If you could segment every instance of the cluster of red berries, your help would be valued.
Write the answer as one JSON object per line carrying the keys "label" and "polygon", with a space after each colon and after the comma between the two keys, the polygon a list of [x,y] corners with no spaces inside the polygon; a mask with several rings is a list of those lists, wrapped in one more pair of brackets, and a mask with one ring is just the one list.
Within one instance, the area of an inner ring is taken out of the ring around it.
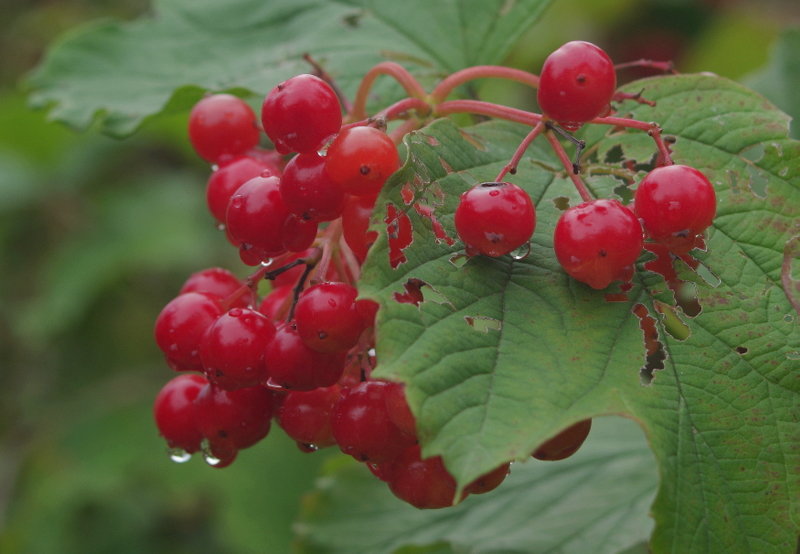
{"label": "cluster of red berries", "polygon": [[[716,211],[713,187],[699,171],[673,163],[656,127],[612,116],[611,102],[618,97],[614,65],[602,50],[588,43],[574,41],[553,52],[544,65],[541,76],[486,65],[456,73],[428,95],[400,65],[385,62],[366,75],[348,119],[361,115],[370,82],[381,72],[396,76],[411,96],[372,117],[345,124],[339,95],[328,81],[312,75],[298,75],[276,86],[263,101],[260,124],[276,150],[260,149],[261,133],[255,113],[244,101],[225,93],[205,97],[191,110],[188,135],[197,153],[215,167],[206,189],[208,208],[246,264],[259,267],[245,282],[224,269],[212,268],[192,275],[156,319],[155,338],[170,367],[181,373],[159,392],[154,409],[156,424],[178,462],[199,451],[213,467],[229,466],[239,452],[267,436],[273,420],[307,452],[335,445],[364,464],[401,499],[423,509],[451,506],[469,494],[485,493],[499,485],[510,471],[506,463],[466,486],[457,498],[457,484],[438,457],[421,459],[415,420],[407,404],[403,385],[373,379],[376,301],[358,298],[357,283],[361,266],[377,233],[368,229],[374,204],[386,180],[400,165],[397,147],[385,130],[387,119],[409,118],[417,126],[427,117],[467,110],[529,123],[534,127],[496,179],[464,192],[455,213],[455,228],[469,255],[505,256],[528,243],[536,225],[535,205],[523,189],[501,178],[514,170],[526,147],[540,134],[546,134],[585,202],[564,212],[555,227],[554,250],[566,273],[598,290],[617,280],[629,281],[646,236],[679,256],[698,246]],[[587,122],[650,129],[659,148],[659,165],[638,185],[633,211],[616,200],[592,199],[553,133],[565,136]],[[474,101],[443,101],[450,90],[467,79],[490,75],[512,78],[537,86],[541,115]],[[545,460],[563,459],[576,451],[589,433],[591,420],[579,422],[538,447],[532,456]],[[410,241],[411,225],[390,203],[386,207],[390,262],[395,268]],[[257,284],[265,278],[272,280],[271,290],[259,301]]]}
{"label": "cluster of red berries", "polygon": [[[554,231],[554,250],[559,263],[569,275],[595,289],[604,289],[615,281],[629,282],[633,274],[633,265],[642,252],[645,235],[678,256],[702,244],[701,235],[712,222],[716,212],[716,199],[713,186],[701,172],[688,166],[671,164],[667,153],[660,161],[661,165],[646,175],[637,188],[632,209],[613,199],[592,199],[581,183],[574,167],[570,173],[585,202],[568,209],[560,216]],[[616,76],[614,64],[603,50],[589,42],[575,41],[566,44],[548,56],[543,66],[538,85],[538,100],[544,116],[518,150],[517,159],[530,142],[549,125],[557,124],[561,129],[575,130],[584,124],[611,113],[611,103],[616,93]],[[480,254],[496,257],[510,253],[528,243],[534,231],[536,220],[535,208],[529,196],[519,186],[498,180],[496,182],[482,183],[463,193],[455,214],[456,231],[470,254]],[[515,166],[506,166],[500,176]]]}
{"label": "cluster of red berries", "polygon": [[[248,104],[236,97],[225,94],[208,96],[196,104],[191,113],[189,123],[189,138],[199,155],[217,166],[207,185],[207,203],[212,215],[225,227],[229,240],[239,248],[242,261],[251,266],[289,252],[300,252],[310,247],[316,238],[319,224],[341,218],[346,242],[356,256],[362,261],[373,236],[366,233],[368,218],[383,183],[399,166],[399,156],[394,142],[380,129],[367,125],[342,127],[342,113],[335,91],[324,80],[312,75],[299,75],[278,85],[265,98],[260,115],[263,128],[278,152],[257,149],[260,135],[255,114]],[[280,154],[298,153],[284,165]],[[318,151],[327,145],[325,156]]]}

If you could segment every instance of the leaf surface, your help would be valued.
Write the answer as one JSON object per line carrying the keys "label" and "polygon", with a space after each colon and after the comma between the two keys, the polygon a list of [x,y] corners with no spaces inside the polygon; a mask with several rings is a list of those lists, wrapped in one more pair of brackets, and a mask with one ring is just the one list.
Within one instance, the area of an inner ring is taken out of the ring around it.
{"label": "leaf surface", "polygon": [[[798,296],[796,273],[787,280],[781,271],[791,271],[800,219],[800,143],[787,138],[787,117],[758,95],[724,79],[699,74],[644,80],[628,89],[658,102],[655,108],[626,102],[620,110],[644,121],[659,121],[674,140],[674,158],[707,174],[717,190],[718,214],[708,234],[708,252],[694,251],[696,270],[679,260],[673,264],[682,284],[676,294],[660,273],[649,270],[653,255],[642,254],[632,288],[622,299],[619,290],[595,291],[565,276],[552,252],[552,233],[565,197],[575,206],[579,198],[544,141],[537,141],[511,180],[527,190],[537,205],[538,221],[529,257],[454,259],[462,246],[434,240],[429,219],[418,215],[418,205],[435,207],[435,216],[453,238],[452,216],[460,193],[478,182],[492,180],[527,131],[514,125],[492,122],[460,130],[444,119],[407,138],[408,160],[381,201],[406,210],[414,227],[414,241],[403,253],[408,261],[393,270],[388,266],[386,242],[378,242],[365,268],[361,289],[382,302],[378,332],[378,375],[407,382],[409,400],[419,419],[419,432],[427,455],[441,454],[460,483],[465,484],[504,461],[525,458],[539,443],[573,422],[603,414],[622,413],[642,423],[660,466],[661,482],[654,510],[657,525],[652,544],[655,552],[792,551],[797,541],[800,395],[798,314],[789,300]],[[584,133],[588,153],[582,163],[587,182],[597,196],[631,197],[627,179],[641,179],[656,150],[646,133],[593,126]],[[419,307],[393,300],[410,278],[422,280],[425,300]],[[641,325],[648,320],[655,325],[661,360],[647,359]],[[618,159],[631,160],[637,170],[626,174]]]}
{"label": "leaf surface", "polygon": [[[386,59],[398,61],[420,76],[440,76],[467,66],[501,62],[520,35],[540,16],[550,0],[410,0],[403,2],[368,0],[234,0],[222,3],[209,0],[161,0],[155,3],[153,16],[126,23],[101,21],[70,34],[52,49],[43,63],[29,78],[32,105],[49,108],[51,118],[82,130],[98,117],[105,132],[120,136],[130,134],[146,119],[158,113],[189,109],[205,91],[227,91],[262,96],[283,79],[312,69],[301,57],[309,52],[349,95],[369,68]],[[378,95],[396,95],[400,89],[387,83],[378,88]]]}

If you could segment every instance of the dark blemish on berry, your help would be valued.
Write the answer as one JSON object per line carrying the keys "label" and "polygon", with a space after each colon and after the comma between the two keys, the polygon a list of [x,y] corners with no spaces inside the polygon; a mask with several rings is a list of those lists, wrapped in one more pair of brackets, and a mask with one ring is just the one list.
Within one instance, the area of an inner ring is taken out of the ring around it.
{"label": "dark blemish on berry", "polygon": [[319,339],[324,340],[328,335],[327,333],[323,331],[319,331],[318,333],[318,337]]}
{"label": "dark blemish on berry", "polygon": [[738,346],[735,348],[736,352],[740,355],[743,355],[747,353],[748,352],[748,348],[742,346]]}
{"label": "dark blemish on berry", "polygon": [[585,84],[587,80],[587,79],[586,75],[582,74],[578,74],[576,77],[576,82],[581,85]]}
{"label": "dark blemish on berry", "polygon": [[599,249],[598,255],[601,257],[606,257],[608,254],[606,250],[605,249],[601,249],[600,251]]}
{"label": "dark blemish on berry", "polygon": [[359,173],[364,176],[368,175],[371,171],[370,167],[366,165],[361,165],[359,169]]}
{"label": "dark blemish on berry", "polygon": [[223,439],[228,437],[228,433],[224,430],[219,430],[218,433],[217,433],[220,438],[224,438]]}
{"label": "dark blemish on berry", "polygon": [[215,376],[218,378],[224,377],[224,372],[218,369],[216,370],[215,371]]}

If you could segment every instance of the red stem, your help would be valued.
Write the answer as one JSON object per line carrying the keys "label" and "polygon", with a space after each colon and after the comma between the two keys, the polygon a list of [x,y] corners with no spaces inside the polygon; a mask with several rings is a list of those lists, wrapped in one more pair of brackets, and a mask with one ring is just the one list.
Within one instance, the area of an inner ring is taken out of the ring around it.
{"label": "red stem", "polygon": [[394,62],[381,62],[369,70],[365,75],[360,84],[356,94],[350,114],[350,119],[358,120],[366,118],[366,105],[369,92],[376,78],[381,75],[388,75],[394,78],[405,90],[410,97],[422,99],[426,98],[426,92],[416,79],[402,66]]}
{"label": "red stem", "polygon": [[435,87],[430,96],[431,103],[437,104],[445,100],[455,88],[471,80],[482,78],[499,78],[511,80],[526,84],[534,88],[538,88],[539,76],[522,70],[500,66],[488,65],[481,65],[468,68],[458,71],[450,75],[443,80]]}
{"label": "red stem", "polygon": [[545,129],[545,121],[539,121],[530,132],[522,141],[512,157],[506,165],[502,169],[495,179],[496,182],[501,182],[505,175],[510,172],[510,173],[515,174],[519,161],[535,138]]}
{"label": "red stem", "polygon": [[563,147],[555,136],[551,131],[546,131],[545,135],[547,139],[556,153],[581,197],[584,202],[588,202],[594,199],[579,175],[574,172],[573,164]]}
{"label": "red stem", "polygon": [[658,124],[654,122],[644,122],[628,118],[612,117],[604,117],[592,119],[589,123],[611,125],[626,128],[632,128],[645,131],[654,139],[661,158],[661,165],[671,165],[674,163],[671,157],[671,153],[668,147],[664,141],[661,134],[662,130]]}
{"label": "red stem", "polygon": [[530,126],[534,126],[542,120],[542,116],[535,113],[482,101],[472,100],[454,100],[441,103],[434,108],[434,116],[442,116],[454,113],[470,113],[483,115],[525,124]]}

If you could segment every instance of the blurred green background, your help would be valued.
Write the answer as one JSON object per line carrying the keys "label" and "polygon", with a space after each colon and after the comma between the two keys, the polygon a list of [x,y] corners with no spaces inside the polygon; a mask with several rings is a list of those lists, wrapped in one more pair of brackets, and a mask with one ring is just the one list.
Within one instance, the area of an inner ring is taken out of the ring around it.
{"label": "blurred green background", "polygon": [[[130,139],[118,141],[90,131],[80,135],[46,121],[45,115],[26,109],[24,77],[38,62],[48,44],[80,24],[101,17],[135,18],[151,11],[148,0],[5,0],[0,28],[0,256],[0,460],[0,553],[290,552],[292,522],[304,491],[309,490],[325,454],[303,455],[277,430],[264,442],[244,452],[230,468],[215,471],[196,459],[180,466],[169,461],[152,422],[151,400],[171,375],[152,341],[153,320],[191,272],[219,264],[244,277],[247,271],[206,214],[203,191],[209,170],[191,151],[185,138],[186,113],[152,122]],[[796,1],[560,0],[509,58],[508,64],[537,71],[545,55],[565,41],[578,38],[599,43],[619,62],[643,57],[674,59],[680,72],[711,71],[755,85],[792,111],[772,68],[764,69],[781,31],[800,22],[800,8]],[[520,106],[526,101],[498,85],[487,84],[482,93]]]}

